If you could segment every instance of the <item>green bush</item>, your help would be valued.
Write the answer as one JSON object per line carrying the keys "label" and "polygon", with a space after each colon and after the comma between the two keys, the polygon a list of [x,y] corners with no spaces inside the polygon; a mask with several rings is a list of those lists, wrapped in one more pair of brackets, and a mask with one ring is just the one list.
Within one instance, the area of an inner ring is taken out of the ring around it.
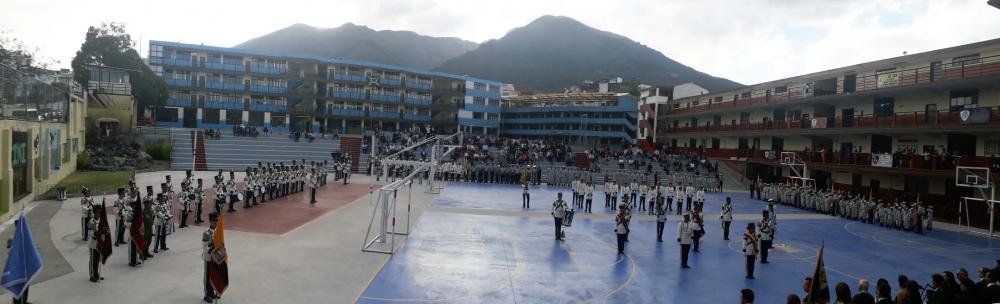
{"label": "green bush", "polygon": [[90,154],[85,150],[80,152],[79,152],[77,156],[77,169],[86,169],[90,168],[92,163],[91,161]]}
{"label": "green bush", "polygon": [[150,155],[154,160],[170,160],[170,157],[172,149],[172,144],[168,141],[162,141],[164,142],[152,143],[146,143],[144,148],[145,148],[146,153]]}

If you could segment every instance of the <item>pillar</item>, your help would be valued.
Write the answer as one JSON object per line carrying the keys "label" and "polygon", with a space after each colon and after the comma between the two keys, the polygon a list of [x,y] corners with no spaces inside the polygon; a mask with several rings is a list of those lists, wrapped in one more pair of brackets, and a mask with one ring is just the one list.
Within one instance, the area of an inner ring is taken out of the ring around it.
{"label": "pillar", "polygon": [[[5,214],[10,210],[13,199],[12,189],[13,187],[13,173],[11,160],[11,156],[0,157],[0,214]],[[7,128],[0,130],[0,151],[12,151],[12,130]]]}

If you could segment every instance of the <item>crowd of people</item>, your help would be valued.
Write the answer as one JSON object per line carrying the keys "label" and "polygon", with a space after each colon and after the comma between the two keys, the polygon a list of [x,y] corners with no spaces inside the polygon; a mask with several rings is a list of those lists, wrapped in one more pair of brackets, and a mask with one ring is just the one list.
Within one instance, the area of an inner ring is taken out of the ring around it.
{"label": "crowd of people", "polygon": [[782,204],[802,209],[866,223],[913,232],[920,234],[933,230],[934,206],[925,206],[919,202],[913,203],[903,202],[898,200],[890,203],[857,194],[852,195],[844,191],[828,190],[821,190],[792,182],[782,183],[771,183],[755,182],[751,187],[751,197],[760,200],[773,201]]}

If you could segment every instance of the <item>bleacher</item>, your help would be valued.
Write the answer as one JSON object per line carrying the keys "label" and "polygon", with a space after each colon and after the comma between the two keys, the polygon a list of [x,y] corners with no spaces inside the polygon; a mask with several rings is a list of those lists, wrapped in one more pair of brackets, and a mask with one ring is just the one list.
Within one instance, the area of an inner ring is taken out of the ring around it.
{"label": "bleacher", "polygon": [[[296,142],[286,136],[256,137],[237,137],[228,132],[224,132],[221,139],[204,138],[205,170],[242,170],[259,162],[283,162],[290,165],[291,160],[322,161],[331,159],[331,152],[340,152],[342,142],[338,139],[317,139],[311,143],[304,139]],[[175,170],[182,170],[191,169],[193,165],[192,140],[190,130],[176,129],[170,134],[173,142],[171,168]],[[358,163],[365,162],[366,158],[362,157]]]}

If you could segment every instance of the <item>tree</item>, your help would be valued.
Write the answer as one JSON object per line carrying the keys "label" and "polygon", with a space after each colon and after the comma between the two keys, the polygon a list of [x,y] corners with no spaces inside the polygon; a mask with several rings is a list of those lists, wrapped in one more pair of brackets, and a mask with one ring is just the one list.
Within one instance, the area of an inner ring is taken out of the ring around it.
{"label": "tree", "polygon": [[71,65],[74,71],[74,79],[85,87],[89,80],[89,74],[87,65],[100,65],[139,71],[141,73],[130,75],[130,83],[132,87],[132,92],[137,101],[136,110],[140,112],[149,106],[162,105],[169,95],[165,81],[151,70],[143,61],[139,53],[133,48],[134,42],[122,23],[104,23],[99,27],[90,26],[88,30],[85,41],[73,59]]}
{"label": "tree", "polygon": [[640,82],[637,78],[633,77],[627,84],[619,86],[617,90],[616,89],[617,93],[628,93],[634,96],[639,97],[639,90]]}

